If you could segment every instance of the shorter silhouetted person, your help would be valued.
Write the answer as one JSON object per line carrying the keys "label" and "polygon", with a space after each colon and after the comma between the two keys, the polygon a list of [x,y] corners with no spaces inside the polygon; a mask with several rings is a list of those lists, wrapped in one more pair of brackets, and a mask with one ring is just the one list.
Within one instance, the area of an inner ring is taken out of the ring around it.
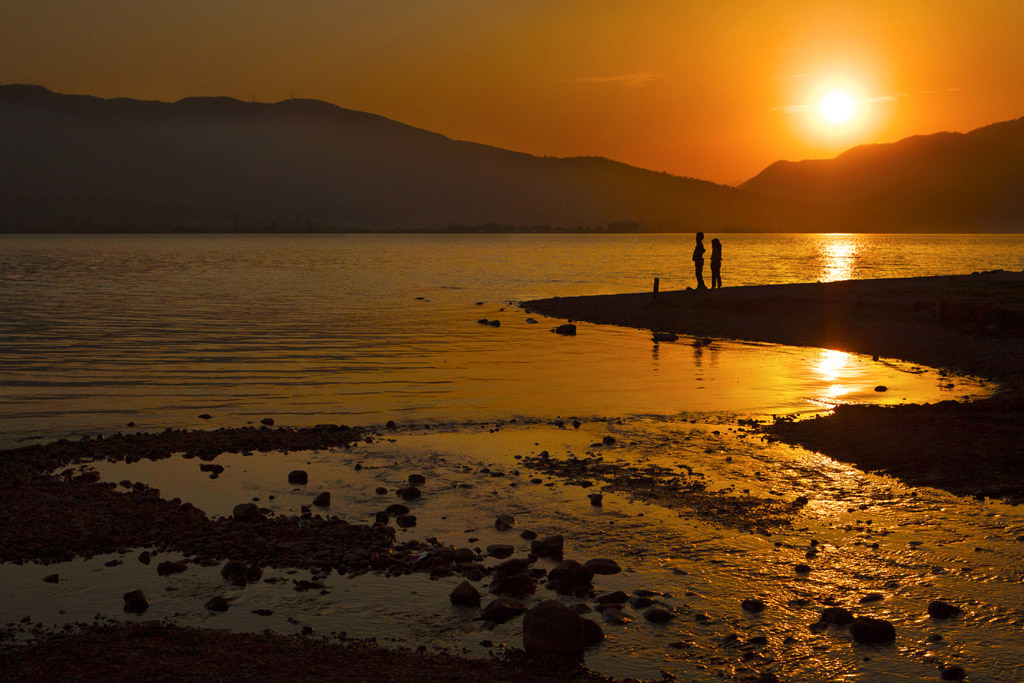
{"label": "shorter silhouetted person", "polygon": [[698,290],[707,290],[703,278],[704,254],[706,250],[703,244],[704,233],[699,231],[696,235],[696,244],[693,253],[692,259],[694,263]]}
{"label": "shorter silhouetted person", "polygon": [[720,240],[716,238],[711,241],[712,248],[710,260],[712,285],[711,286],[712,289],[722,287],[721,275],[722,247]]}

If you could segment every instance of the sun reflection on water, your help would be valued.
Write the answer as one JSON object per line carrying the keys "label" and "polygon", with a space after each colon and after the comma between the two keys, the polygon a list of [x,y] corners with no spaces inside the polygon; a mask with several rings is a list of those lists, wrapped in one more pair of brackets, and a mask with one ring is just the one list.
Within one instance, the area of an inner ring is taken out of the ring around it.
{"label": "sun reflection on water", "polygon": [[852,359],[851,355],[841,351],[822,349],[820,353],[820,359],[815,369],[823,383],[830,383],[826,391],[825,398],[830,400],[849,393],[853,390],[851,386],[840,381],[843,371],[849,366]]}
{"label": "sun reflection on water", "polygon": [[856,263],[860,255],[861,249],[856,235],[838,234],[836,235],[824,235],[818,250],[818,255],[820,260],[819,281],[828,282],[851,279],[854,273]]}

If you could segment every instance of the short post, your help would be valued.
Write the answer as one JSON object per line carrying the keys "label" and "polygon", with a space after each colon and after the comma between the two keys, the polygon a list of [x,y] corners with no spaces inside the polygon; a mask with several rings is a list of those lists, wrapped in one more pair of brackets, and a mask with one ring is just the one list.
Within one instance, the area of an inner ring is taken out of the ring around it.
{"label": "short post", "polygon": [[658,296],[660,279],[657,277],[654,278],[652,297],[656,299]]}

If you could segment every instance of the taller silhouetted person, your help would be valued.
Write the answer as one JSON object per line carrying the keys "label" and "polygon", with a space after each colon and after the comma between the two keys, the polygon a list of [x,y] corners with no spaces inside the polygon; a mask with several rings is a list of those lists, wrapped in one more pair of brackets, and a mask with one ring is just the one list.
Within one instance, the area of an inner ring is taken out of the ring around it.
{"label": "taller silhouetted person", "polygon": [[710,260],[711,276],[712,281],[711,288],[722,288],[721,274],[722,248],[721,242],[718,238],[714,238],[711,243],[712,247]]}
{"label": "taller silhouetted person", "polygon": [[707,288],[703,279],[704,255],[706,250],[703,244],[704,233],[699,231],[696,235],[696,244],[693,253],[692,259],[694,263],[698,290],[706,290]]}

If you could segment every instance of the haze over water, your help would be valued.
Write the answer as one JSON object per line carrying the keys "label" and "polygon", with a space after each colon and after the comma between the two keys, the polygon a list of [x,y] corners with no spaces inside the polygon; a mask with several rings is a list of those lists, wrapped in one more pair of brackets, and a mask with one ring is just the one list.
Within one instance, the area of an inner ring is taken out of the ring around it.
{"label": "haze over water", "polygon": [[[8,445],[25,440],[122,430],[130,420],[140,429],[241,423],[270,415],[283,424],[432,420],[437,422],[720,411],[759,413],[815,410],[843,401],[921,402],[984,392],[977,383],[958,381],[954,389],[939,388],[937,376],[820,350],[719,341],[701,350],[685,339],[675,344],[652,344],[649,332],[582,325],[578,337],[566,339],[547,332],[554,320],[531,324],[511,302],[541,297],[644,291],[658,275],[663,291],[690,286],[692,235],[661,235],[409,235],[0,237],[0,383],[7,397],[0,409],[0,441]],[[1024,236],[757,235],[725,234],[723,276],[725,286],[961,273],[977,270],[1024,268]],[[500,329],[478,325],[479,318],[501,320]],[[880,383],[892,388],[881,397],[872,390]],[[201,412],[214,415],[209,423],[196,418]]]}

